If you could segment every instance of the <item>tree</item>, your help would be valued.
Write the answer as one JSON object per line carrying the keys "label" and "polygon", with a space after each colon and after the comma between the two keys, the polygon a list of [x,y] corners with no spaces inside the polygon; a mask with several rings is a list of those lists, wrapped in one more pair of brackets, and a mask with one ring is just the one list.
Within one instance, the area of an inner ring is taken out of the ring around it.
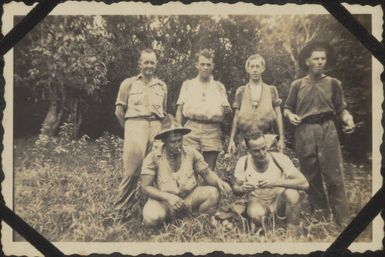
{"label": "tree", "polygon": [[83,117],[83,111],[86,107],[88,101],[99,101],[101,89],[108,86],[107,73],[107,65],[115,59],[109,54],[112,48],[111,40],[112,35],[105,30],[105,20],[100,16],[49,16],[21,41],[15,48],[15,69],[19,72],[15,72],[15,85],[29,88],[39,101],[48,101],[48,109],[41,126],[41,134],[52,136],[56,134],[59,126],[67,115],[73,124],[74,129],[73,134],[76,139]]}

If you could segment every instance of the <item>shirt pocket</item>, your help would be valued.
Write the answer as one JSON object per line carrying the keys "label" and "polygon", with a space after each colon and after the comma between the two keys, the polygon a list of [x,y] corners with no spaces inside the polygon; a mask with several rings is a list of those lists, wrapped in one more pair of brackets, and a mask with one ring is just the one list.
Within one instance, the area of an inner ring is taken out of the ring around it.
{"label": "shirt pocket", "polygon": [[159,109],[163,107],[164,98],[166,93],[164,89],[159,87],[152,90],[152,96],[151,101],[152,99],[152,104],[155,108]]}
{"label": "shirt pocket", "polygon": [[144,99],[144,92],[142,91],[132,91],[129,93],[128,104],[131,105],[143,105]]}

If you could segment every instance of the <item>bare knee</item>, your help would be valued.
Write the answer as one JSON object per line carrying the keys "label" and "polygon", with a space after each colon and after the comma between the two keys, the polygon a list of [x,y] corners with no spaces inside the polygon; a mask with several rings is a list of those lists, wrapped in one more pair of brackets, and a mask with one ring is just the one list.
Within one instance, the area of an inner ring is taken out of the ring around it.
{"label": "bare knee", "polygon": [[218,203],[220,199],[220,193],[218,189],[219,188],[213,187],[211,187],[211,186],[207,188],[207,195],[209,200],[213,202]]}
{"label": "bare knee", "polygon": [[145,205],[144,209],[143,207],[143,224],[146,226],[153,227],[159,225],[164,222],[167,217],[167,212],[165,208],[152,206],[148,206]]}
{"label": "bare knee", "polygon": [[297,204],[299,202],[300,196],[298,191],[294,189],[287,189],[284,191],[284,195],[286,199],[286,201],[290,204]]}
{"label": "bare knee", "polygon": [[262,205],[258,204],[249,204],[248,208],[247,209],[247,214],[253,221],[261,223],[263,217],[266,215],[266,211],[264,207]]}

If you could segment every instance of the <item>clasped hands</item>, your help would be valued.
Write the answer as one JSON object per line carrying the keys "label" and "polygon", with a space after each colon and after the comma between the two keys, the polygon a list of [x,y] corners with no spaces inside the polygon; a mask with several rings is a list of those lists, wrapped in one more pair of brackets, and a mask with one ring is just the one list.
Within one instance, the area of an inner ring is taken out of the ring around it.
{"label": "clasped hands", "polygon": [[277,182],[269,179],[260,179],[262,180],[258,180],[257,183],[243,182],[241,189],[243,193],[248,193],[255,190],[255,189],[264,188],[271,188],[277,186]]}

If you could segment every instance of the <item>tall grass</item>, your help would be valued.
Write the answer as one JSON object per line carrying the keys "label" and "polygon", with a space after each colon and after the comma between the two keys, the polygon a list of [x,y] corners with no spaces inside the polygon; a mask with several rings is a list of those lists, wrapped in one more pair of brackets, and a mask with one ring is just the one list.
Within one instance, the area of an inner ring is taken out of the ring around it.
{"label": "tall grass", "polygon": [[[14,152],[14,178],[15,182],[14,195],[14,211],[50,241],[109,241],[129,241],[134,242],[141,241],[164,242],[279,242],[283,241],[322,242],[331,242],[340,232],[331,220],[316,220],[308,214],[308,204],[303,196],[302,204],[301,223],[295,236],[288,234],[282,229],[278,229],[264,233],[260,230],[250,230],[240,223],[230,230],[221,224],[213,225],[208,215],[191,216],[168,223],[157,229],[144,228],[141,223],[140,206],[136,206],[136,211],[133,218],[125,223],[121,221],[118,213],[114,212],[112,205],[115,199],[121,178],[122,160],[122,139],[107,133],[96,140],[90,140],[86,135],[76,142],[70,139],[71,124],[66,124],[62,129],[59,138],[41,137],[37,138],[15,139]],[[345,178],[350,207],[353,215],[368,201],[371,195],[371,170],[369,165],[356,165],[346,160],[345,167]],[[228,154],[221,153],[218,162],[218,174],[227,179],[231,179],[236,159]],[[371,240],[371,230],[369,227],[359,239],[361,241]],[[236,198],[233,196],[222,199],[221,206],[225,206]],[[23,240],[19,235],[15,235],[15,240]],[[287,154],[293,155],[291,151]]]}

